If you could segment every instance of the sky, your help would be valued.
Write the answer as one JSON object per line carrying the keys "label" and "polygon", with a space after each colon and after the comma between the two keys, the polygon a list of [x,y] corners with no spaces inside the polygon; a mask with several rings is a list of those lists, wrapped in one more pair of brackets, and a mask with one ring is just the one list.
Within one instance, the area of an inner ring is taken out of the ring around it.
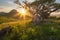
{"label": "sky", "polygon": [[[13,9],[17,8],[18,6],[12,2],[14,1],[12,0],[0,0],[0,12],[8,12],[12,10]],[[29,2],[33,2],[35,0],[26,0]],[[60,0],[56,0],[57,3],[60,3]],[[22,1],[25,1],[23,0],[19,0],[22,4]]]}

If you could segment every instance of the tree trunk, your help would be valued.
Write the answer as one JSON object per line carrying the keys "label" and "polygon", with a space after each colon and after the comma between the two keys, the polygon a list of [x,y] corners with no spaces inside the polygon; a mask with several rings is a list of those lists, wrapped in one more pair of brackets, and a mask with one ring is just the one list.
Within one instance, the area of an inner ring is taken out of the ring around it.
{"label": "tree trunk", "polygon": [[38,15],[40,14],[35,14],[33,18],[32,19],[33,24],[39,24],[43,22],[44,21],[42,16]]}

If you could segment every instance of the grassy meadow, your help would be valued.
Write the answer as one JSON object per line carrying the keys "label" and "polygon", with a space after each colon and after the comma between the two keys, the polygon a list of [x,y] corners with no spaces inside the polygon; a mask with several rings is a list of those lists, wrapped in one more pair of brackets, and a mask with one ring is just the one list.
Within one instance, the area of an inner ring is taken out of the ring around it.
{"label": "grassy meadow", "polygon": [[[45,22],[41,24],[35,25],[31,23],[30,24],[30,20],[19,20],[11,18],[1,17],[0,16],[0,40],[60,40],[60,19],[54,18],[45,19]],[[1,32],[2,31],[7,29],[5,28],[8,28],[6,32]],[[10,31],[9,29],[10,27]],[[3,33],[4,33],[4,34],[3,35]]]}

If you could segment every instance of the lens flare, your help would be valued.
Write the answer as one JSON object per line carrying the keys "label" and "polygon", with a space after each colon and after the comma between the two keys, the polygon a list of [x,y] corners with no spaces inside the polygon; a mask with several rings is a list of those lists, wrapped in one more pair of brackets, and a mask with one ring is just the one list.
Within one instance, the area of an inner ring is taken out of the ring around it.
{"label": "lens flare", "polygon": [[20,9],[20,14],[22,15],[26,15],[26,10],[23,8]]}

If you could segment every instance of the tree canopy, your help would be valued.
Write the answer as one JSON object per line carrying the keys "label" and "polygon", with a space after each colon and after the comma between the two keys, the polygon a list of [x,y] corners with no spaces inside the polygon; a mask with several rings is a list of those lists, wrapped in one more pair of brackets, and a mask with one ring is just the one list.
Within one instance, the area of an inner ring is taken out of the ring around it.
{"label": "tree canopy", "polygon": [[25,9],[29,8],[29,11],[32,15],[33,13],[33,22],[36,23],[41,23],[41,22],[45,20],[43,19],[49,18],[47,17],[51,14],[50,13],[55,11],[59,9],[60,8],[60,4],[59,3],[55,3],[56,0],[35,0],[34,2],[30,3],[29,3],[26,1],[22,2],[25,4],[25,7],[22,5],[21,4],[19,1],[20,0],[15,0],[17,1],[13,2],[23,7],[23,8],[27,8]]}

